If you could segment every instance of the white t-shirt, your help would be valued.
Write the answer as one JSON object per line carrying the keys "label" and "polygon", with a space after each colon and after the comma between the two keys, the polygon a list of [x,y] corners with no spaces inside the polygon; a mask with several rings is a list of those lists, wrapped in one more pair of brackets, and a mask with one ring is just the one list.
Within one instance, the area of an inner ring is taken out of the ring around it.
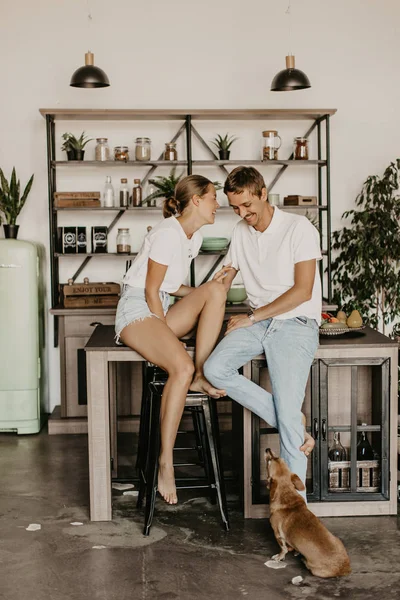
{"label": "white t-shirt", "polygon": [[[313,259],[322,260],[318,231],[306,217],[282,211],[274,206],[274,213],[270,224],[264,232],[259,232],[242,220],[234,227],[229,251],[223,264],[231,263],[235,269],[240,270],[243,281],[251,306],[255,309],[265,306],[279,297],[294,285],[294,267],[296,263]],[[322,298],[320,275],[317,267],[311,299],[303,303],[291,311],[278,315],[275,319],[286,319],[298,316],[306,316],[316,320],[319,324],[321,320]]]}
{"label": "white t-shirt", "polygon": [[152,228],[145,238],[137,256],[124,277],[123,282],[133,287],[145,288],[149,258],[158,263],[168,266],[164,279],[159,290],[171,293],[176,292],[185,281],[189,273],[191,260],[197,256],[202,243],[202,235],[198,230],[189,240],[176,217],[172,216],[165,219]]}

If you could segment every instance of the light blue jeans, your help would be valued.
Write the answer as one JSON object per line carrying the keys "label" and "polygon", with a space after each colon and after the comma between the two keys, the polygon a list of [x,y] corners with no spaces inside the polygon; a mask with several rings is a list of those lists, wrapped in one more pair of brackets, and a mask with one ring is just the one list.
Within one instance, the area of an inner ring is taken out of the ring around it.
{"label": "light blue jeans", "polygon": [[[286,462],[291,470],[305,483],[307,464],[307,458],[299,449],[304,441],[304,431],[301,410],[310,369],[318,344],[318,325],[315,320],[302,316],[286,320],[268,319],[257,323],[247,328],[238,329],[228,334],[217,346],[204,365],[204,373],[209,382],[217,388],[226,390],[228,396],[256,414],[271,426],[279,430],[280,438],[280,455]],[[272,388],[272,394],[238,373],[238,369],[253,358],[265,352]]]}

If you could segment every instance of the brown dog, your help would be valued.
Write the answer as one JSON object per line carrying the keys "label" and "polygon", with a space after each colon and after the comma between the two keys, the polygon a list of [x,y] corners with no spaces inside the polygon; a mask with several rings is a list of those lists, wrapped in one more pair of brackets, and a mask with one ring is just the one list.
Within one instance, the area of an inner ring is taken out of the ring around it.
{"label": "brown dog", "polygon": [[324,578],[343,576],[351,573],[350,561],[345,548],[341,541],[331,533],[307,507],[305,501],[296,490],[305,491],[305,486],[296,474],[291,473],[284,460],[275,456],[271,450],[267,448],[266,453],[267,479],[270,491],[270,521],[277,541],[281,548],[281,552],[271,558],[279,561],[283,560],[288,552],[294,549],[303,556],[306,567],[316,576]]}

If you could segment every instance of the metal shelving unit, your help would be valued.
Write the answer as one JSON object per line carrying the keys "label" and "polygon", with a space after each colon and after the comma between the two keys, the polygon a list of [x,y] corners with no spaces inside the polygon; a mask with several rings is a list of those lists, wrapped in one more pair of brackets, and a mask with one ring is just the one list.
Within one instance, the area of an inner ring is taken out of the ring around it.
{"label": "metal shelving unit", "polygon": [[[157,207],[117,208],[54,208],[53,203],[54,193],[57,189],[57,169],[87,169],[147,166],[149,170],[141,181],[146,182],[158,167],[185,166],[188,174],[193,173],[193,168],[216,166],[226,175],[230,172],[227,167],[242,165],[251,165],[279,170],[267,185],[269,193],[288,168],[293,166],[305,169],[312,167],[317,168],[318,186],[318,205],[306,207],[281,207],[290,210],[315,210],[320,229],[325,229],[327,244],[323,251],[324,260],[320,264],[321,278],[326,270],[327,282],[324,298],[328,303],[332,303],[332,290],[330,277],[331,267],[331,203],[330,180],[330,117],[336,113],[336,109],[271,109],[161,110],[99,109],[39,109],[46,122],[50,241],[52,308],[60,306],[59,258],[66,256],[56,252],[57,216],[59,211],[71,210],[76,211],[88,210],[109,212],[113,211],[116,215],[108,226],[108,233],[112,230],[126,211],[142,211],[161,210]],[[161,154],[156,161],[143,162],[129,161],[125,162],[109,161],[103,163],[98,161],[56,161],[56,121],[72,121],[106,120],[113,121],[138,121],[143,120],[180,122],[178,130],[171,140],[176,141],[180,136],[185,135],[186,161],[164,161]],[[277,120],[313,121],[302,136],[307,138],[316,133],[318,150],[316,159],[304,161],[295,161],[292,154],[285,160],[270,161],[248,160],[220,160],[200,134],[194,124],[197,121],[224,121],[226,120],[254,120],[267,122]],[[193,158],[193,140],[197,140],[210,156],[209,160],[197,160]],[[83,261],[72,277],[74,281],[92,258],[105,255],[97,254],[77,254]],[[223,260],[223,253],[218,253],[218,258],[203,280],[207,279]],[[192,262],[191,279],[195,282],[195,266]],[[55,344],[58,336],[56,316],[55,327]],[[219,210],[231,210],[228,206]]]}

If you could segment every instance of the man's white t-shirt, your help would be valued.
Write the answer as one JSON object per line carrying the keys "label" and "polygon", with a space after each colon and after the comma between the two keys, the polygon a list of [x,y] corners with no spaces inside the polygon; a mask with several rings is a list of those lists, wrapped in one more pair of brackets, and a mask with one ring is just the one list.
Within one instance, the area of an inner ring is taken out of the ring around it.
{"label": "man's white t-shirt", "polygon": [[[230,247],[224,265],[231,263],[235,269],[240,270],[244,285],[252,308],[257,309],[274,301],[294,285],[294,267],[296,263],[313,259],[322,260],[318,231],[305,216],[281,211],[275,206],[273,216],[267,229],[263,232],[259,232],[242,220],[235,226],[232,235]],[[321,319],[322,297],[320,276],[317,267],[311,298],[294,309],[273,318],[280,319],[287,319],[299,316],[305,316],[314,319],[320,324]]]}
{"label": "man's white t-shirt", "polygon": [[176,217],[172,216],[165,219],[152,228],[146,236],[137,256],[130,268],[124,276],[123,283],[134,287],[145,288],[149,258],[160,264],[168,266],[164,279],[159,290],[171,293],[175,293],[186,280],[192,259],[197,256],[202,243],[202,235],[198,230],[189,240]]}

